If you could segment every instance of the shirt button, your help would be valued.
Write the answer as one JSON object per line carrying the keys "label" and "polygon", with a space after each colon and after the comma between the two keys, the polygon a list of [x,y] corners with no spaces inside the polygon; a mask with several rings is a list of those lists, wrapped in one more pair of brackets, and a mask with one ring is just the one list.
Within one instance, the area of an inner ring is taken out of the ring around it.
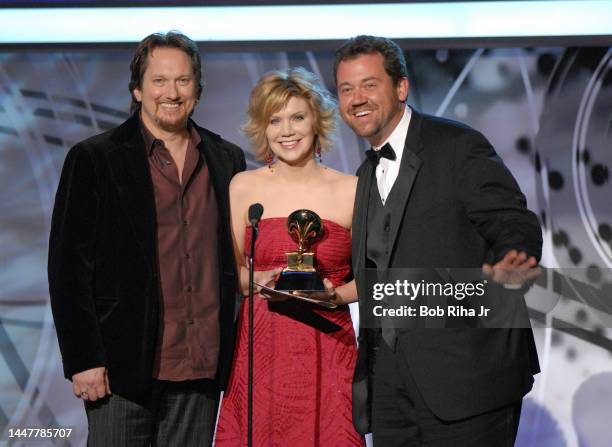
{"label": "shirt button", "polygon": [[166,165],[170,165],[172,164],[171,161],[167,160],[164,160],[164,162]]}
{"label": "shirt button", "polygon": [[183,226],[187,226],[188,225],[188,221],[187,220],[183,220],[182,222]]}
{"label": "shirt button", "polygon": [[385,225],[384,230],[386,232],[388,232],[390,230],[390,226],[389,225]]}
{"label": "shirt button", "polygon": [[187,286],[187,290],[188,292],[192,292],[193,290],[192,286]]}
{"label": "shirt button", "polygon": [[194,324],[194,320],[192,319],[188,319],[187,322],[188,325],[192,325]]}
{"label": "shirt button", "polygon": [[185,256],[186,259],[190,259],[191,257],[189,253],[186,253]]}

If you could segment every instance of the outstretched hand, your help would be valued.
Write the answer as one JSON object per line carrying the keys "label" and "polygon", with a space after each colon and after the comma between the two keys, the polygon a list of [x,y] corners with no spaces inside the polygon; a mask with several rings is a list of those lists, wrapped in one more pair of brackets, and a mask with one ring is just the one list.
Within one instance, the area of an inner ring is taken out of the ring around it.
{"label": "outstretched hand", "polygon": [[542,269],[538,265],[536,258],[532,256],[528,256],[527,252],[518,252],[515,250],[510,250],[500,261],[493,265],[487,264],[483,264],[482,269],[483,273],[494,281],[501,284],[508,285],[521,286],[527,282],[536,278],[542,273]]}

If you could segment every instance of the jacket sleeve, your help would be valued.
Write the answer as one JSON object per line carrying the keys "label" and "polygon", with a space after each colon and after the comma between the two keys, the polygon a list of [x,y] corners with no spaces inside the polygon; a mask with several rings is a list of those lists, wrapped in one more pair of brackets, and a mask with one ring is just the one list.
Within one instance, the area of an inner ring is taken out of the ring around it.
{"label": "jacket sleeve", "polygon": [[66,377],[70,379],[75,373],[107,364],[101,333],[95,307],[93,292],[95,269],[96,224],[98,220],[100,198],[96,180],[96,174],[91,153],[78,145],[69,151],[63,167],[54,205],[49,245],[48,274],[51,305]]}
{"label": "jacket sleeve", "polygon": [[232,150],[233,148],[234,164],[234,174],[244,171],[246,168],[246,163],[245,156],[243,151],[240,147],[236,146],[233,145]]}
{"label": "jacket sleeve", "polygon": [[540,225],[534,213],[527,209],[525,198],[513,176],[500,159],[491,145],[482,134],[468,129],[457,138],[455,148],[455,161],[456,183],[459,199],[466,210],[468,217],[482,237],[487,241],[492,248],[494,256],[493,262],[497,262],[510,250],[524,251],[539,260],[541,255],[542,237]]}

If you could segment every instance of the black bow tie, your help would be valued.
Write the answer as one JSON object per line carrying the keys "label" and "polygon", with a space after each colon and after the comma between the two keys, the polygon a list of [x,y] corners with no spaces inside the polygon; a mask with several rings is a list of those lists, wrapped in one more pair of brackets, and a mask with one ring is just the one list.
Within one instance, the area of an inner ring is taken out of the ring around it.
{"label": "black bow tie", "polygon": [[378,164],[381,158],[386,158],[390,160],[396,160],[396,156],[395,152],[389,143],[386,143],[381,149],[377,151],[373,149],[369,149],[366,153],[367,157],[376,165]]}

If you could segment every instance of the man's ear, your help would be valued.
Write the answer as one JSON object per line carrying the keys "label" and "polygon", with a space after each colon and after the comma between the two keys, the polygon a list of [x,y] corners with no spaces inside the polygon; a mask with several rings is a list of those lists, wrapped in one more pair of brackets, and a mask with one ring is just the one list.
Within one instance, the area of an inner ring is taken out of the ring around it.
{"label": "man's ear", "polygon": [[135,88],[132,92],[135,98],[138,102],[141,102],[142,100],[142,92],[139,88]]}
{"label": "man's ear", "polygon": [[406,102],[409,90],[409,82],[407,78],[400,78],[400,79],[397,84],[396,89],[397,96],[400,102]]}

